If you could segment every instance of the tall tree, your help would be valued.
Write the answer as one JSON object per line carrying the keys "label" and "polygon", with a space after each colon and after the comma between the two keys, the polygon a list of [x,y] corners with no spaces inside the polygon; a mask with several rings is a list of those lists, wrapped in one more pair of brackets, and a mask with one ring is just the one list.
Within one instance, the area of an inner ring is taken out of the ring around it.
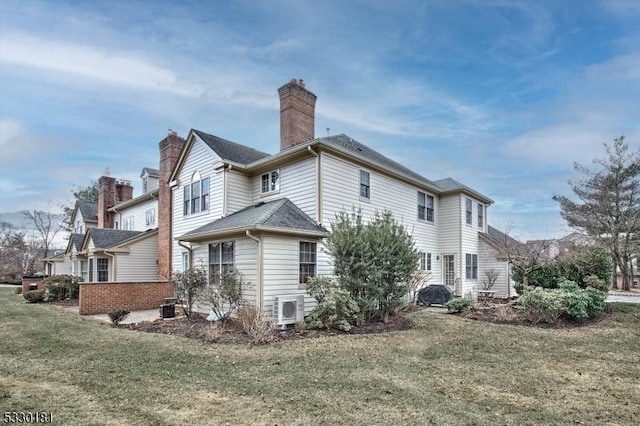
{"label": "tall tree", "polygon": [[[74,185],[71,191],[75,200],[79,200],[97,203],[99,195],[99,186],[97,181],[93,180],[85,187]],[[61,205],[64,216],[64,229],[69,232],[73,229],[73,225],[71,222],[71,218],[74,209],[74,205]]]}
{"label": "tall tree", "polygon": [[[621,273],[623,289],[628,290],[630,286],[630,268],[631,260],[638,252],[638,243],[640,227],[640,151],[630,151],[623,135],[615,139],[612,146],[605,143],[606,157],[593,160],[595,167],[591,168],[575,162],[574,167],[584,177],[568,183],[577,200],[557,195],[553,198],[560,203],[561,214],[570,226],[589,235],[610,253],[614,264]],[[612,286],[618,288],[614,269]]]}
{"label": "tall tree", "polygon": [[24,237],[24,233],[20,231],[14,226],[7,222],[0,221],[0,277],[15,278],[20,277],[23,273],[34,272],[29,270],[29,264],[33,265],[33,262],[29,262],[30,258],[28,247]]}
{"label": "tall tree", "polygon": [[39,237],[38,241],[43,249],[43,258],[47,258],[53,241],[58,232],[62,229],[62,225],[59,221],[59,216],[48,211],[29,210],[22,213],[32,222]]}

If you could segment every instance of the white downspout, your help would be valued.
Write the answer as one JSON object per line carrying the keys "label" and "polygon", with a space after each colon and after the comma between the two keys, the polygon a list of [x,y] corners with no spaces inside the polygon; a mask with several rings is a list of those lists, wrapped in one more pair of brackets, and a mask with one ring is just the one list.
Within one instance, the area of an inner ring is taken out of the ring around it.
{"label": "white downspout", "polygon": [[316,157],[316,222],[320,225],[322,225],[322,204],[321,171],[321,164],[320,155],[313,150],[310,145],[306,148],[312,155]]}
{"label": "white downspout", "polygon": [[185,248],[188,252],[188,267],[191,268],[192,266],[192,254],[193,250],[190,244],[188,247],[187,245],[183,244],[181,240],[177,240],[177,244],[181,247]]}
{"label": "white downspout", "polygon": [[[109,256],[111,259],[111,277],[112,279],[108,281],[115,282],[116,282],[116,258],[115,254],[110,253],[106,250],[104,250],[105,255]],[[97,277],[97,269],[95,273],[96,275],[96,279]],[[96,263],[96,269],[97,267],[97,260]]]}
{"label": "white downspout", "polygon": [[264,290],[263,285],[263,259],[262,242],[261,238],[258,238],[251,234],[250,230],[246,230],[246,236],[257,242],[258,246],[257,272],[256,295],[256,306],[262,309],[263,305]]}

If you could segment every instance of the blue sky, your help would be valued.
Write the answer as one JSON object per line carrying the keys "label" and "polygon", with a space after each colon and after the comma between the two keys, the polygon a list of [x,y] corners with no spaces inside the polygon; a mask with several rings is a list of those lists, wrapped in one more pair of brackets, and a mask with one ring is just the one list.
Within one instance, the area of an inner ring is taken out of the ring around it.
{"label": "blue sky", "polygon": [[56,209],[61,202],[70,201],[72,185],[85,185],[109,167],[114,177],[131,180],[140,194],[139,174],[143,166],[157,167],[157,144],[170,128],[185,136],[192,127],[274,154],[279,148],[279,108],[276,88],[293,78],[301,78],[318,97],[316,112],[316,136],[345,133],[433,180],[451,176],[496,200],[488,211],[489,223],[523,239],[559,237],[569,232],[551,198],[554,193],[569,194],[567,180],[576,177],[572,162],[589,163],[604,153],[603,145],[623,133],[633,150],[640,146],[640,1],[590,1],[586,0],[520,1],[498,0],[350,1],[22,1],[0,1],[0,212],[34,208]]}

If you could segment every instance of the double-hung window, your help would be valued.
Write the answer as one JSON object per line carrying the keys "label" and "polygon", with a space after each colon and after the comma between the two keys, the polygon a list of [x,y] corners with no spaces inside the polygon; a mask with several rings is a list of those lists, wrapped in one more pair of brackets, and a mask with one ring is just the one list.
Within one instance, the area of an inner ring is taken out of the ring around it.
{"label": "double-hung window", "polygon": [[479,228],[483,228],[484,224],[484,205],[480,203],[479,202],[477,206],[478,208],[478,226]]}
{"label": "double-hung window", "polygon": [[275,170],[261,175],[261,193],[263,194],[271,192],[275,192],[279,191],[280,187],[280,175],[279,170]]}
{"label": "double-hung window", "polygon": [[432,269],[432,260],[431,253],[420,252],[419,255],[420,256],[419,261],[419,270],[424,271],[431,271]]}
{"label": "double-hung window", "polygon": [[466,279],[477,279],[478,263],[478,258],[477,254],[465,254],[466,266]]}
{"label": "double-hung window", "polygon": [[96,260],[97,272],[97,281],[100,282],[104,282],[108,281],[108,258],[97,258]]}
{"label": "double-hung window", "polygon": [[422,192],[418,191],[418,220],[425,220],[430,222],[434,222],[434,197],[426,194]]}
{"label": "double-hung window", "polygon": [[316,276],[316,243],[312,242],[307,242],[301,241],[299,247],[299,284],[305,284],[308,278]]}
{"label": "double-hung window", "polygon": [[362,170],[360,170],[360,196],[361,198],[370,199],[370,173],[366,171]]}
{"label": "double-hung window", "polygon": [[220,284],[224,275],[233,271],[234,267],[234,241],[227,241],[225,242],[221,242],[209,244],[209,274],[210,284]]}
{"label": "double-hung window", "polygon": [[472,200],[468,199],[466,199],[466,224],[471,225],[472,225],[472,204],[473,206]]}
{"label": "double-hung window", "polygon": [[209,203],[210,183],[209,178],[199,179],[197,180],[193,180],[191,184],[185,185],[183,189],[183,215],[193,214],[209,210]]}
{"label": "double-hung window", "polygon": [[145,212],[145,220],[146,226],[154,226],[156,221],[156,210],[154,209],[150,209]]}

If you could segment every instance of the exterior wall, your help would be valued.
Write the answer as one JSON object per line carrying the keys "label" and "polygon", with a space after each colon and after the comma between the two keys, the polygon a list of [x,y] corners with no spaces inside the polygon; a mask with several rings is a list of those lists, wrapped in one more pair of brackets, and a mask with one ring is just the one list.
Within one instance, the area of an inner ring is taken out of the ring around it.
{"label": "exterior wall", "polygon": [[[221,217],[223,213],[223,173],[218,169],[222,166],[220,159],[206,144],[196,137],[194,142],[178,176],[178,185],[172,188],[173,223],[172,242],[172,269],[176,271],[181,269],[181,253],[185,250],[173,238],[178,237],[190,231]],[[209,210],[195,214],[183,215],[184,185],[190,183],[194,172],[199,172],[201,178],[210,178]]]}
{"label": "exterior wall", "polygon": [[[480,263],[480,259],[478,256],[478,275],[476,279],[466,279],[466,254],[470,254],[479,255],[479,249],[478,223],[477,212],[477,205],[478,201],[465,195],[459,195],[460,200],[461,216],[462,221],[461,226],[461,268],[460,272],[461,282],[461,296],[465,296],[469,293],[475,293],[480,286],[481,289]],[[472,204],[472,225],[466,224],[466,200],[471,198]]]}
{"label": "exterior wall", "polygon": [[497,254],[496,250],[484,241],[480,240],[479,243],[479,269],[478,290],[483,289],[483,280],[485,280],[485,272],[492,269],[500,273],[494,285],[491,290],[495,291],[495,297],[502,298],[507,298],[516,295],[515,289],[513,287],[513,281],[511,278],[511,271],[508,262],[497,260]]}
{"label": "exterior wall", "polygon": [[158,241],[157,234],[134,243],[129,246],[129,253],[118,253],[113,260],[111,268],[112,274],[109,280],[118,282],[141,281],[153,281],[158,280]]}
{"label": "exterior wall", "polygon": [[234,170],[229,171],[225,171],[224,179],[226,179],[227,195],[226,216],[240,210],[250,205],[255,204],[253,194],[253,184],[251,178]]}
{"label": "exterior wall", "polygon": [[[118,229],[123,229],[123,221],[133,216],[134,225],[133,229],[128,229],[135,231],[144,231],[157,228],[158,224],[158,200],[152,199],[119,211],[114,216],[114,221],[118,223]],[[146,212],[151,209],[155,210],[155,222],[147,227],[146,223]]]}
{"label": "exterior wall", "polygon": [[461,270],[461,265],[463,260],[460,248],[461,230],[461,225],[460,198],[457,194],[452,196],[442,196],[439,201],[440,209],[440,214],[437,220],[439,232],[440,258],[438,262],[441,269],[440,275],[435,277],[441,280],[436,282],[445,283],[444,270],[444,255],[453,255],[455,263],[455,282],[458,284],[455,289],[456,293],[460,294],[461,290],[459,285],[462,279]]}
{"label": "exterior wall", "polygon": [[315,305],[314,299],[307,295],[305,286],[299,284],[299,245],[300,241],[309,241],[318,243],[318,251],[320,251],[321,242],[314,240],[309,240],[301,238],[289,238],[273,236],[263,236],[263,269],[264,273],[263,290],[263,295],[264,301],[263,308],[266,313],[270,315],[273,311],[273,300],[275,296],[284,296],[305,295],[305,312],[309,312]]}
{"label": "exterior wall", "polygon": [[79,314],[84,315],[107,313],[116,309],[126,309],[130,311],[159,308],[162,303],[164,298],[169,298],[174,296],[174,291],[170,282],[135,282],[119,283],[108,282],[104,283],[81,283],[79,293]]}
{"label": "exterior wall", "polygon": [[[252,205],[262,201],[265,202],[281,198],[287,198],[295,204],[304,212],[312,218],[316,218],[316,162],[315,157],[311,157],[279,168],[280,176],[280,190],[263,194],[261,192],[261,173],[252,178],[253,200]],[[267,172],[269,172],[276,169],[272,169]]]}
{"label": "exterior wall", "polygon": [[[373,217],[376,211],[389,210],[397,220],[401,222],[412,236],[418,250],[432,255],[432,273],[429,283],[440,283],[441,271],[441,264],[436,259],[440,250],[440,243],[438,237],[441,219],[443,214],[439,197],[433,193],[359,166],[348,161],[323,152],[321,161],[322,169],[322,223],[328,230],[336,214],[342,210],[350,212],[361,208],[365,222]],[[427,221],[418,219],[418,190],[434,197],[434,222]],[[359,173],[361,169],[370,172],[370,199],[360,199]],[[323,255],[322,261],[325,269],[332,269],[327,263],[331,260]]]}
{"label": "exterior wall", "polygon": [[[254,240],[245,237],[243,238],[227,238],[194,245],[192,254],[193,256],[192,265],[205,267],[208,276],[209,264],[209,243],[224,241],[234,241],[234,268],[242,275],[242,279],[245,284],[242,289],[242,295],[245,300],[251,303],[257,303],[258,275],[258,244]],[[200,303],[195,307],[199,310],[205,311],[209,309],[204,303]]]}

